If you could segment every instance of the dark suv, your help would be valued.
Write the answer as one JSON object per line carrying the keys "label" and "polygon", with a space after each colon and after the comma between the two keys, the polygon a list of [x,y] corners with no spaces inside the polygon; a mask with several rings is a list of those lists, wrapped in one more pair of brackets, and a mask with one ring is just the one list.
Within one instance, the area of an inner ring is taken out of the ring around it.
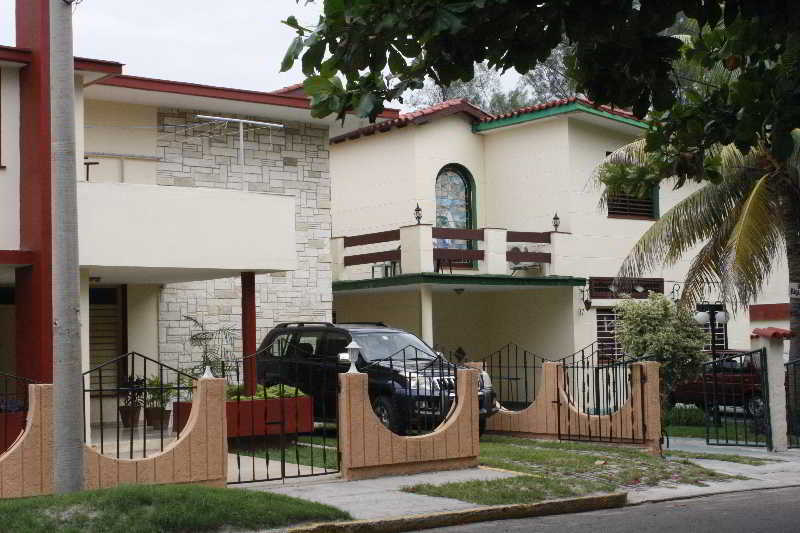
{"label": "dark suv", "polygon": [[[266,335],[259,348],[257,360],[257,372],[260,384],[269,385],[281,383],[295,387],[314,398],[315,419],[333,418],[336,411],[338,373],[347,371],[350,366],[346,347],[354,340],[360,347],[356,364],[358,370],[368,375],[369,395],[374,411],[384,425],[399,434],[412,434],[432,430],[446,418],[455,398],[456,370],[463,367],[448,361],[412,333],[377,323],[340,324],[303,322],[279,324]],[[495,396],[489,376],[483,371],[479,381],[480,430],[485,428],[487,418],[496,411]]]}

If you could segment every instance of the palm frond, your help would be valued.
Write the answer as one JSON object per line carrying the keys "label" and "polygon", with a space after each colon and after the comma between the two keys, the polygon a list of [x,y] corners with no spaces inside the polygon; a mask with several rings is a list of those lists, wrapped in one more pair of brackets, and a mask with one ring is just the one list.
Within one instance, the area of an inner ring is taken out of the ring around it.
{"label": "palm frond", "polygon": [[736,288],[739,303],[748,302],[758,294],[771,273],[775,258],[782,252],[784,240],[782,218],[775,215],[780,209],[770,182],[771,174],[765,174],[756,183],[743,206],[727,245],[729,249],[727,269],[722,272],[724,278],[729,278],[731,286]]}

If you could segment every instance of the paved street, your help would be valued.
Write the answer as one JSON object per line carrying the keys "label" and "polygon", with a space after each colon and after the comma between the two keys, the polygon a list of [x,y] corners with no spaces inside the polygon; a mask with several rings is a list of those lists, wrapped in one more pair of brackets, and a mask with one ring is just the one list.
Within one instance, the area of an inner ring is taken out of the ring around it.
{"label": "paved street", "polygon": [[644,504],[637,506],[587,513],[482,523],[430,530],[434,532],[529,532],[544,533],[548,532],[593,533],[640,533],[646,531],[650,533],[751,533],[755,532],[786,533],[800,531],[800,509],[796,506],[800,498],[800,487],[720,495],[686,500]]}

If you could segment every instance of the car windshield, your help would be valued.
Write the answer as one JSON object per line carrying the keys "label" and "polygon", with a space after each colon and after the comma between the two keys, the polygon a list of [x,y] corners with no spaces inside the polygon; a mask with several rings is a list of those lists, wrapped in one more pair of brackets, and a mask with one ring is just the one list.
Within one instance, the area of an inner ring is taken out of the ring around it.
{"label": "car windshield", "polygon": [[353,338],[361,348],[361,353],[365,360],[372,361],[383,359],[392,356],[398,360],[402,360],[405,356],[405,360],[419,359],[432,360],[436,357],[430,348],[414,335],[403,332],[385,332],[380,331],[376,332],[351,333]]}

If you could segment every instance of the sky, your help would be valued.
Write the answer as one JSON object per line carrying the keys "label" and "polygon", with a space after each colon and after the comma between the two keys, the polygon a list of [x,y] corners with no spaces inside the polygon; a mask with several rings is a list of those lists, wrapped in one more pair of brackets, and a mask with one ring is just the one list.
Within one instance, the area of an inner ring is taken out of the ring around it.
{"label": "sky", "polygon": [[[280,22],[290,15],[295,15],[301,23],[315,23],[319,15],[323,0],[306,5],[305,0],[214,0],[83,0],[74,10],[74,49],[77,56],[118,61],[125,64],[124,70],[126,74],[261,91],[271,90],[303,81],[302,73],[297,66],[287,73],[279,73],[281,60],[295,32]],[[0,0],[0,45],[14,45],[14,0]]]}

